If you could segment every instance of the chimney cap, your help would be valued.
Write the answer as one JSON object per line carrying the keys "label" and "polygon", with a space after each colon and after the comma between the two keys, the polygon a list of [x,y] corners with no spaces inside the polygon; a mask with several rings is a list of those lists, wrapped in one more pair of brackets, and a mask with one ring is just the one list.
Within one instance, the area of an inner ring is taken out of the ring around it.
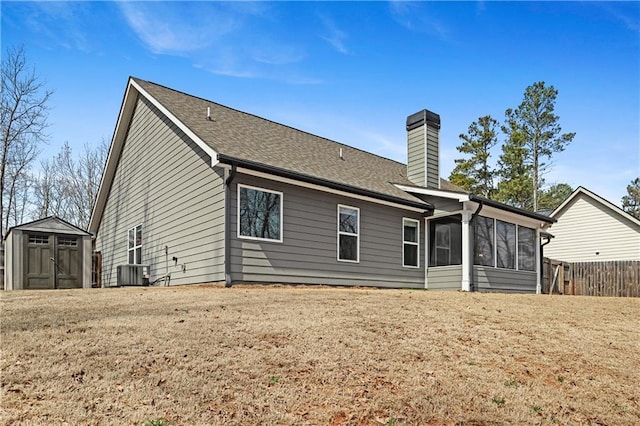
{"label": "chimney cap", "polygon": [[436,126],[439,130],[440,126],[440,116],[433,112],[426,109],[420,111],[408,116],[406,122],[406,126],[407,132],[428,123]]}

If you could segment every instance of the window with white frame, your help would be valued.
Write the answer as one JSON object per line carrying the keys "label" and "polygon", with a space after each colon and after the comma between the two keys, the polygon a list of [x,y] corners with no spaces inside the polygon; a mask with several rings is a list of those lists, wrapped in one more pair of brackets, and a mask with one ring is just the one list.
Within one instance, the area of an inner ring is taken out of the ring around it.
{"label": "window with white frame", "polygon": [[462,261],[462,227],[460,214],[453,216],[429,220],[429,267],[441,266],[461,265]]}
{"label": "window with white frame", "polygon": [[141,264],[142,262],[141,258],[142,252],[142,225],[140,224],[128,230],[128,264]]}
{"label": "window with white frame", "polygon": [[536,233],[535,229],[519,226],[518,227],[518,269],[526,271],[535,271],[536,269],[535,265],[536,253]]}
{"label": "window with white frame", "polygon": [[238,236],[242,238],[282,242],[283,239],[282,234],[283,194],[280,192],[242,185],[238,185]]}
{"label": "window with white frame", "polygon": [[419,221],[414,219],[403,218],[403,266],[408,267],[419,267]]}
{"label": "window with white frame", "polygon": [[342,205],[338,205],[338,260],[342,261],[359,262],[359,208],[347,206]]}

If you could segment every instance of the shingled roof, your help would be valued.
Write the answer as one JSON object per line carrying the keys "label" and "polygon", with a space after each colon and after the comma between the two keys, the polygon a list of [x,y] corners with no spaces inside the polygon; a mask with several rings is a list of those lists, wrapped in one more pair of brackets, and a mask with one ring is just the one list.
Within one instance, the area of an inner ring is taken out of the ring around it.
{"label": "shingled roof", "polygon": [[[235,160],[274,172],[290,173],[303,180],[307,178],[330,184],[337,184],[345,188],[360,189],[384,199],[389,199],[405,204],[430,208],[429,204],[398,188],[393,184],[412,184],[407,178],[406,165],[350,146],[321,137],[210,101],[137,78],[131,78],[135,83],[163,106],[199,138],[218,154],[218,161],[227,162]],[[209,108],[210,119],[206,116]]]}

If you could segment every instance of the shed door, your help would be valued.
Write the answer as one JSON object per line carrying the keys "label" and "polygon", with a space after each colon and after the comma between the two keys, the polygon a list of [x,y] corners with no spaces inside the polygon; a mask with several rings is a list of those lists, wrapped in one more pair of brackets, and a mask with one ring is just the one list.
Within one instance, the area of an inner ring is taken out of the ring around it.
{"label": "shed door", "polygon": [[26,237],[24,262],[25,280],[24,289],[82,288],[81,265],[81,240],[77,237],[52,236],[33,234]]}
{"label": "shed door", "polygon": [[56,281],[56,288],[82,288],[81,277],[81,267],[80,244],[78,237],[66,237],[58,236],[56,239],[56,247],[57,255],[55,258],[57,272]]}
{"label": "shed door", "polygon": [[50,259],[52,251],[51,247],[53,243],[53,236],[31,234],[25,236],[24,265],[24,289],[51,289],[55,288],[55,284],[53,274],[53,265]]}

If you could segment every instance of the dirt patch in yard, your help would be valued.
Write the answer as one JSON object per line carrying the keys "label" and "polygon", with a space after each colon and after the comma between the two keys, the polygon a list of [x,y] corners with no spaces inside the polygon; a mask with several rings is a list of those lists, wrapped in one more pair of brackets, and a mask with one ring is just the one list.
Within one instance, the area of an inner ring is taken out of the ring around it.
{"label": "dirt patch in yard", "polygon": [[220,287],[195,286],[175,288],[142,288],[1,292],[1,357],[0,424],[142,424],[161,417],[173,425],[216,424],[434,425],[457,424],[583,424],[640,425],[640,299],[486,294],[400,290],[343,289],[303,287]]}

